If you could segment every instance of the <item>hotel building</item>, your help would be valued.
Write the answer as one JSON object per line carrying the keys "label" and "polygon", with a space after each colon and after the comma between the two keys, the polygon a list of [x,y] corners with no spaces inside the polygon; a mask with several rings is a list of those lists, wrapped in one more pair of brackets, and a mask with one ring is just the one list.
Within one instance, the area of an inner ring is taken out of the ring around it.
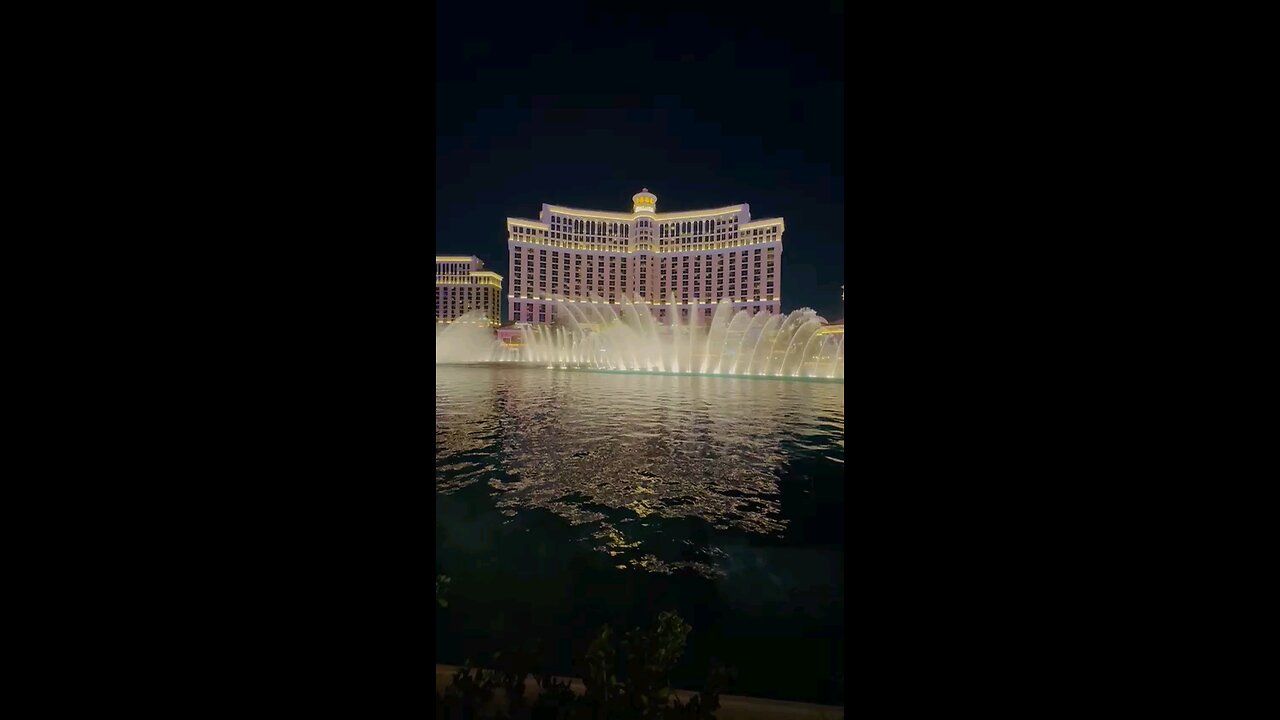
{"label": "hotel building", "polygon": [[508,299],[511,321],[530,323],[551,323],[565,303],[619,304],[625,295],[635,302],[648,302],[657,320],[668,324],[677,313],[686,321],[694,312],[709,320],[716,304],[726,298],[732,301],[734,311],[780,313],[780,261],[784,223],[782,218],[752,220],[748,204],[685,212],[656,213],[656,196],[644,189],[633,197],[633,209],[630,213],[586,210],[543,204],[538,220],[507,218],[511,283]]}
{"label": "hotel building", "polygon": [[490,326],[497,327],[500,323],[502,275],[483,269],[483,262],[476,256],[436,256],[436,323],[441,324],[451,323],[470,310],[485,310]]}

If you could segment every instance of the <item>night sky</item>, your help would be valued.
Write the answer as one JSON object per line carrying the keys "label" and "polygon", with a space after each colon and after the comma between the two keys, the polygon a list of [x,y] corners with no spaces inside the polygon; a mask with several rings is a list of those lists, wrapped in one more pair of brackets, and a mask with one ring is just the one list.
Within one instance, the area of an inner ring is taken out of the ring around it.
{"label": "night sky", "polygon": [[[619,212],[630,211],[632,195],[645,187],[658,196],[658,213],[750,203],[752,219],[782,216],[786,221],[782,260],[782,312],[809,306],[831,321],[842,319],[840,287],[844,282],[844,60],[842,8],[839,2],[802,3],[783,12],[758,13],[741,4],[731,12],[709,12],[625,3],[536,5],[451,2],[437,4],[436,250],[442,253],[475,254],[504,277],[504,314],[510,279],[507,267],[505,217],[537,218],[542,203]],[[650,16],[635,8],[654,7]]]}

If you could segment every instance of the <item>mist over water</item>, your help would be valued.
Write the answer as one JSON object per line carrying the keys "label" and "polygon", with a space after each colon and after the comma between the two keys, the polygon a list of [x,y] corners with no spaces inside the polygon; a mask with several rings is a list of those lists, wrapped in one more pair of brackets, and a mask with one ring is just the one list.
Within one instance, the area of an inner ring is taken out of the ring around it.
{"label": "mist over water", "polygon": [[437,324],[435,335],[435,364],[456,364],[492,361],[496,340],[492,327],[483,312],[472,311],[465,314],[453,323],[445,325]]}
{"label": "mist over water", "polygon": [[686,319],[676,315],[670,325],[659,322],[654,316],[649,303],[624,297],[619,304],[594,302],[561,304],[555,325],[539,324],[522,326],[518,345],[509,345],[496,339],[475,310],[437,334],[437,363],[513,362],[553,367],[664,373],[844,379],[844,332],[832,332],[823,318],[807,307],[782,316],[738,310],[727,300],[716,305],[709,319],[696,312]]}

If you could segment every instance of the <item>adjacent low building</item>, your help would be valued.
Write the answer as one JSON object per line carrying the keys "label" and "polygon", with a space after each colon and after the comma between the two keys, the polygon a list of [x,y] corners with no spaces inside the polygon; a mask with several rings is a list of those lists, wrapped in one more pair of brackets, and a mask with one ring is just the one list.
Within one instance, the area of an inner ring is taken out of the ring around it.
{"label": "adjacent low building", "polygon": [[479,310],[484,312],[487,324],[497,328],[500,322],[502,275],[484,270],[483,262],[477,256],[436,256],[436,323],[441,324],[452,323],[468,311]]}
{"label": "adjacent low building", "polygon": [[782,218],[752,220],[748,204],[674,213],[657,213],[656,196],[644,189],[633,197],[632,212],[586,210],[543,204],[538,220],[507,218],[511,285],[507,298],[510,320],[522,323],[552,323],[566,303],[619,304],[624,297],[647,304],[660,322],[668,322],[677,315],[687,320],[694,312],[709,320],[718,302],[728,298],[735,309],[780,314],[781,298],[780,270],[784,222]]}

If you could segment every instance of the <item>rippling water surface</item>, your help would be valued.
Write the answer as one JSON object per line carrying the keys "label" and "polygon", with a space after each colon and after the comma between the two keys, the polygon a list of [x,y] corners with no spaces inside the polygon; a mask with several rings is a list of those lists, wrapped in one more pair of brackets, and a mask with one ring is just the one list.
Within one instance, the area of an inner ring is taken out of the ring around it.
{"label": "rippling water surface", "polygon": [[438,662],[482,661],[496,651],[535,650],[549,671],[571,673],[577,645],[605,621],[618,628],[650,623],[657,611],[674,609],[695,627],[677,684],[697,688],[712,657],[738,669],[733,693],[828,703],[843,703],[843,581],[844,385],[823,382],[567,371],[495,366],[436,366],[437,571],[452,577],[450,607],[437,612]]}

